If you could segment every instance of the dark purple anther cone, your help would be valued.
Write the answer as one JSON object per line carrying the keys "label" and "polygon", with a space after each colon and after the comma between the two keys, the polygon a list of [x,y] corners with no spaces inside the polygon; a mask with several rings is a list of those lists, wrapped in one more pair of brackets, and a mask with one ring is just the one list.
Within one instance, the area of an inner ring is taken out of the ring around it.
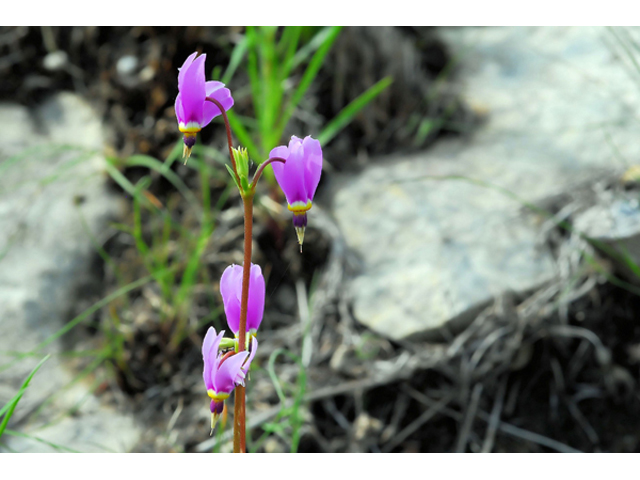
{"label": "dark purple anther cone", "polygon": [[184,143],[187,148],[190,149],[195,145],[196,141],[196,136],[194,135],[188,135],[190,136],[185,135],[183,138]]}
{"label": "dark purple anther cone", "polygon": [[213,399],[210,404],[210,409],[212,414],[215,414],[220,415],[223,411],[224,406],[224,402],[222,401],[217,402]]}
{"label": "dark purple anther cone", "polygon": [[294,214],[293,217],[293,224],[295,228],[305,228],[307,225],[307,215],[308,214],[305,213],[301,214]]}

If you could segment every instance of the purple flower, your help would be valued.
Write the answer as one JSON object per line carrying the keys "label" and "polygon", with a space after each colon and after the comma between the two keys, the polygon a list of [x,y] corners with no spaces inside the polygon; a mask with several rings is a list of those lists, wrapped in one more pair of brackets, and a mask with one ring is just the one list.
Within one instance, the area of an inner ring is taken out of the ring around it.
{"label": "purple flower", "polygon": [[230,109],[234,105],[234,101],[229,90],[221,82],[213,81],[205,82],[205,72],[204,67],[206,55],[204,54],[196,58],[198,52],[194,52],[185,61],[178,74],[178,86],[179,92],[175,104],[175,109],[180,131],[184,134],[184,145],[183,156],[188,158],[195,143],[197,132],[210,123],[213,118],[221,114],[220,109],[213,103],[205,100],[207,96],[215,99],[222,105],[225,111]]}
{"label": "purple flower", "polygon": [[307,219],[306,212],[312,207],[312,203],[321,175],[323,157],[320,142],[308,136],[302,140],[296,136],[292,136],[288,147],[284,146],[275,147],[270,153],[269,158],[277,157],[287,160],[284,164],[276,161],[271,164],[277,181],[284,193],[288,203],[288,209],[293,212],[293,222],[300,246],[302,246]]}
{"label": "purple flower", "polygon": [[203,377],[208,396],[211,398],[210,409],[212,415],[211,422],[212,430],[224,407],[224,402],[230,395],[236,385],[244,385],[244,380],[257,350],[257,340],[253,339],[250,352],[244,351],[228,356],[218,351],[224,331],[217,334],[214,328],[210,326],[205,337],[202,348],[204,364]]}
{"label": "purple flower", "polygon": [[[228,324],[233,333],[237,336],[239,331],[242,288],[243,267],[239,265],[231,265],[225,269],[221,278],[220,285],[220,289],[223,300],[224,308]],[[251,264],[249,286],[249,291],[246,328],[249,334],[255,334],[259,327],[263,317],[265,300],[265,281],[260,266]]]}

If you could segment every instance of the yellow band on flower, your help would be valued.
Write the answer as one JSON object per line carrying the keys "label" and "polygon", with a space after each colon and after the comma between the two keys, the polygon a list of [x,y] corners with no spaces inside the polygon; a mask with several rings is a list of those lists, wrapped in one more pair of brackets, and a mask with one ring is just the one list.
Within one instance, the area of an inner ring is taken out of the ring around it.
{"label": "yellow band on flower", "polygon": [[207,392],[208,396],[212,399],[217,402],[220,402],[226,400],[231,395],[227,393],[216,393],[214,390],[210,389]]}
{"label": "yellow band on flower", "polygon": [[305,213],[309,210],[310,210],[312,206],[312,202],[310,201],[309,201],[305,204],[305,203],[301,201],[295,202],[294,203],[289,205],[288,206],[288,210],[292,212],[296,215],[300,215]]}

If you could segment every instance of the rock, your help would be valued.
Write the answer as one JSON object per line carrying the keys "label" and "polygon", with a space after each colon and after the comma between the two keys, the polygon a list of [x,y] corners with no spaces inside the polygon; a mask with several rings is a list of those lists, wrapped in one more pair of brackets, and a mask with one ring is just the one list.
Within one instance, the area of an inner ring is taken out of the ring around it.
{"label": "rock", "polygon": [[359,175],[346,175],[337,181],[332,210],[351,247],[362,259],[361,271],[350,285],[355,317],[366,326],[391,339],[432,337],[444,331],[461,327],[496,296],[506,291],[523,292],[537,287],[555,277],[553,256],[540,244],[540,216],[525,213],[524,202],[538,202],[596,178],[610,174],[627,159],[639,158],[635,114],[640,108],[640,90],[635,79],[602,39],[608,30],[595,28],[460,28],[440,31],[459,67],[456,79],[462,86],[462,99],[485,119],[473,134],[441,142],[429,151],[409,157],[381,159]]}
{"label": "rock", "polygon": [[[37,351],[36,355],[21,359],[7,368],[15,358],[15,352],[30,352],[84,309],[77,307],[84,291],[100,292],[94,264],[97,255],[91,236],[101,243],[109,220],[119,211],[118,201],[106,188],[104,168],[102,125],[97,115],[80,97],[62,92],[33,112],[14,104],[0,104],[0,303],[0,406],[5,404],[15,394],[30,371],[47,352],[53,354],[35,376],[12,417],[9,427],[78,451],[131,450],[140,434],[131,417],[102,405],[82,381],[70,386],[77,373],[69,369],[64,358],[55,354],[71,349],[59,339]],[[4,435],[2,440],[11,451],[50,451],[51,447],[33,440]],[[30,415],[48,400],[40,415]],[[65,415],[73,408],[74,416]],[[54,422],[43,428],[43,422]]]}
{"label": "rock", "polygon": [[640,203],[638,199],[638,190],[625,191],[621,189],[612,188],[610,189],[600,189],[591,198],[592,204],[575,214],[573,226],[576,230],[592,240],[606,256],[617,262],[618,266],[624,270],[630,278],[640,281],[630,267],[630,261],[640,266]]}

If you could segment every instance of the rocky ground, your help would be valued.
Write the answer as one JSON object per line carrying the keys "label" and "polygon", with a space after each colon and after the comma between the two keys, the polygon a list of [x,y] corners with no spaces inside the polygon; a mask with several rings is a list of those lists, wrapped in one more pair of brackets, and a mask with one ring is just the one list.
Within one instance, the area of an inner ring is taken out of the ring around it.
{"label": "rocky ground", "polygon": [[[299,424],[300,451],[636,451],[640,330],[637,325],[640,209],[635,181],[640,73],[629,53],[640,34],[633,30],[533,28],[369,29],[345,29],[291,127],[311,132],[379,77],[394,75],[394,85],[324,150],[327,163],[302,256],[297,253],[289,220],[265,191],[256,207],[256,260],[268,272],[267,307],[256,369],[249,391],[249,420],[255,447],[262,451],[287,451],[292,428]],[[1,364],[14,363],[0,372],[0,404],[10,397],[44,352],[56,353],[37,375],[11,425],[14,429],[74,450],[197,451],[224,450],[227,436],[207,437],[208,412],[201,384],[199,345],[209,317],[219,327],[211,280],[197,282],[188,319],[194,330],[179,348],[167,348],[160,288],[150,281],[82,316],[87,308],[121,288],[121,276],[135,282],[149,274],[128,234],[113,227],[115,222],[132,223],[134,212],[130,197],[105,172],[105,159],[145,153],[164,159],[177,140],[172,108],[176,65],[197,47],[224,65],[241,29],[26,29],[14,28],[0,33],[0,70],[10,79],[0,87],[0,187],[2,316],[0,342]],[[236,197],[226,198],[224,181],[211,177],[209,184],[214,200],[222,199],[215,230],[202,257],[209,279],[217,279],[226,264],[240,261],[241,212]],[[197,228],[197,212],[165,181],[154,175],[147,192],[189,228]],[[114,318],[123,324],[124,351],[117,361],[80,357],[69,361],[62,353],[100,348]],[[269,360],[281,347],[296,354],[304,368],[280,355],[274,369],[287,395],[286,407],[301,402],[297,415],[282,407],[269,376]],[[32,439],[10,437],[4,448],[22,451],[54,448]],[[114,162],[125,178],[135,183],[148,171]],[[179,164],[172,168],[195,193],[199,178]],[[224,148],[223,133],[219,127],[202,142]],[[72,332],[41,346],[56,330],[77,323]],[[235,109],[250,113],[250,100],[239,97]],[[16,359],[16,354],[38,347],[39,356]],[[145,217],[145,234],[152,235],[154,219]],[[262,433],[282,430],[262,441]]]}

